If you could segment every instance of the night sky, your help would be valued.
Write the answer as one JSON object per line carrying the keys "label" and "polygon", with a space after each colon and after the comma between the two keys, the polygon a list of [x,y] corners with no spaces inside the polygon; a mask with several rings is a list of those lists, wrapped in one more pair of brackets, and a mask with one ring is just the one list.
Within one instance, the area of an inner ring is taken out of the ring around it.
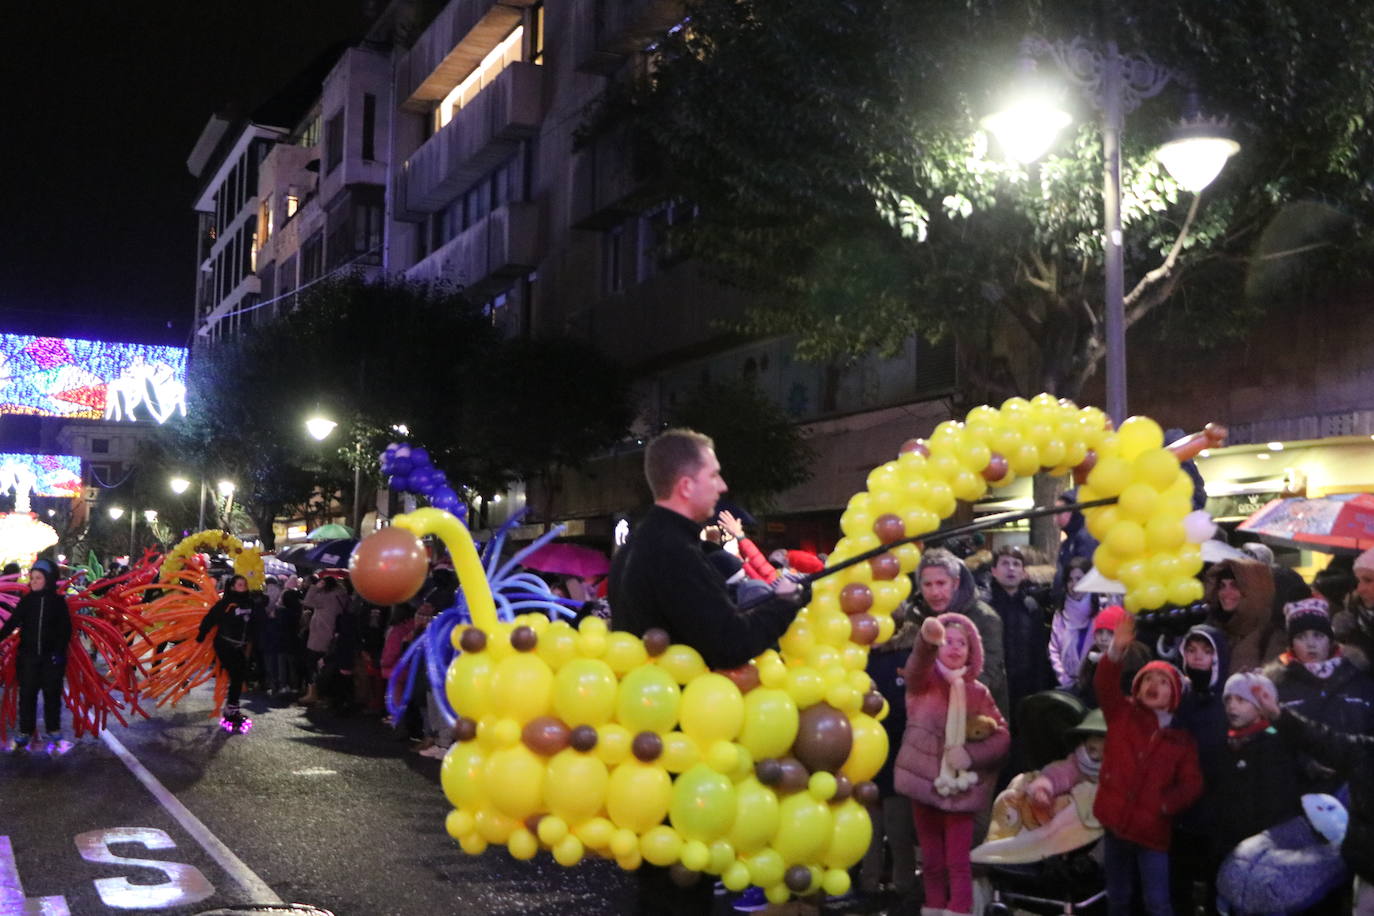
{"label": "night sky", "polygon": [[251,112],[332,43],[360,38],[365,31],[364,0],[135,0],[129,3],[55,2],[23,4],[6,15],[6,48],[0,59],[3,141],[0,169],[0,331],[185,344],[190,330],[195,270],[193,197],[197,184],[185,162],[208,117],[234,103]]}

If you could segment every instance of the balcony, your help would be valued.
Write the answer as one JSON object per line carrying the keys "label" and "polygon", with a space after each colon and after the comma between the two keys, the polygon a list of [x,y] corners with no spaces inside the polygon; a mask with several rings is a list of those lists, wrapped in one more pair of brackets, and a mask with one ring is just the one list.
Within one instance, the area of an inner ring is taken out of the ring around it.
{"label": "balcony", "polygon": [[426,141],[405,163],[398,179],[397,217],[417,222],[440,209],[515,152],[519,141],[536,134],[542,114],[542,66],[520,62],[506,68],[467,105],[455,113],[449,123]]}
{"label": "balcony", "polygon": [[497,291],[508,282],[530,271],[536,266],[539,253],[539,204],[531,202],[510,203],[494,211],[406,271],[406,279],[418,282],[449,282],[460,285],[475,295]]}
{"label": "balcony", "polygon": [[478,65],[484,56],[497,46],[503,38],[522,22],[522,8],[532,5],[535,0],[452,0],[421,35],[413,47],[401,59],[397,67],[398,93],[404,100],[400,108],[413,113],[425,114]]}
{"label": "balcony", "polygon": [[638,180],[634,172],[630,141],[625,130],[616,130],[597,138],[579,153],[572,176],[571,199],[571,222],[574,228],[596,230],[607,229],[644,208],[636,202],[647,194],[645,183]]}
{"label": "balcony", "polygon": [[574,6],[574,33],[581,39],[576,67],[579,71],[606,75],[613,72],[631,55],[643,50],[657,38],[684,19],[686,12],[683,0],[603,0],[599,3],[587,2]]}

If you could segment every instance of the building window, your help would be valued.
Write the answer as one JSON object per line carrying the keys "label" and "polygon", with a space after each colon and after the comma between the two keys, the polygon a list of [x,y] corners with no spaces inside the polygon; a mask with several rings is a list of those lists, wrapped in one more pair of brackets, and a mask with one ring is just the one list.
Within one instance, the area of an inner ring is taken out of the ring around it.
{"label": "building window", "polygon": [[527,60],[537,65],[544,65],[544,38],[545,14],[544,5],[541,1],[533,5],[529,11],[530,33],[530,47],[526,56]]}
{"label": "building window", "polygon": [[110,440],[107,438],[92,438],[91,442],[92,454],[108,454],[110,451]]}
{"label": "building window", "polygon": [[383,207],[377,203],[360,203],[355,206],[354,217],[354,232],[353,251],[360,254],[365,254],[380,250],[382,235]]}
{"label": "building window", "polygon": [[364,93],[363,98],[361,156],[364,161],[375,161],[375,149],[374,140],[376,116],[376,99],[375,95]]}
{"label": "building window", "polygon": [[435,110],[433,127],[436,132],[449,123],[452,117],[493,81],[508,65],[523,59],[525,27],[521,25],[517,27],[483,58],[476,68],[443,99]]}
{"label": "building window", "polygon": [[325,148],[326,174],[329,174],[340,165],[343,157],[343,112],[341,111],[328,119],[325,130]]}
{"label": "building window", "polygon": [[292,218],[299,209],[300,199],[299,195],[294,187],[288,193],[285,199],[285,213],[286,219]]}
{"label": "building window", "polygon": [[321,232],[317,232],[302,245],[301,262],[301,275],[300,280],[302,285],[318,278],[322,274],[323,264],[323,241]]}
{"label": "building window", "polygon": [[604,233],[602,239],[602,280],[603,292],[609,294],[620,293],[623,288],[623,258],[624,238],[623,225],[617,225]]}

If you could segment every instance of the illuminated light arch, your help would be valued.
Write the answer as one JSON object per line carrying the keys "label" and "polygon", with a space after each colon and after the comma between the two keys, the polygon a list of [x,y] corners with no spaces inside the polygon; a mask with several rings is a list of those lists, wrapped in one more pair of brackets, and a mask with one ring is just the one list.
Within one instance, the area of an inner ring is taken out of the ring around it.
{"label": "illuminated light arch", "polygon": [[[1086,510],[1088,527],[1104,542],[1094,559],[1104,575],[1120,577],[1133,612],[1200,599],[1198,527],[1188,525],[1193,484],[1153,420],[1133,417],[1113,432],[1103,412],[1044,395],[973,409],[964,422],[942,422],[928,440],[910,440],[896,459],[873,470],[840,519],[844,535],[827,561],[832,565],[890,543],[890,551],[815,582],[812,598],[773,650],[730,672],[709,672],[698,653],[654,630],[640,639],[589,616],[576,628],[535,613],[500,622],[466,526],[438,509],[399,516],[394,523],[418,536],[437,533],[449,547],[474,623],[452,633],[457,655],[442,688],[459,717],[440,779],[451,810],[445,828],[468,854],[479,854],[491,844],[504,844],[515,858],[528,859],[544,848],[566,867],[591,854],[613,859],[623,868],[677,865],[718,876],[730,891],[758,884],[775,903],[819,890],[842,895],[851,883],[847,871],[870,845],[871,825],[862,801],[877,793],[871,780],[887,757],[886,705],[865,671],[870,645],[888,640],[922,554],[916,545],[895,542],[935,531],[961,500],[970,501],[1041,469],[1082,478],[1081,501],[1115,497],[1118,504]],[[371,583],[361,568],[353,580],[365,596]]]}

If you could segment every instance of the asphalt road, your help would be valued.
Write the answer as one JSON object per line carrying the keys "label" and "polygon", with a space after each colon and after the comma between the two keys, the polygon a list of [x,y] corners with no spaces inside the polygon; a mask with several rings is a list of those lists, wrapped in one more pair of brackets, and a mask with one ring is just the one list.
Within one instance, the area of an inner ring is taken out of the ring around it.
{"label": "asphalt road", "polygon": [[177,706],[110,730],[114,741],[86,738],[61,757],[29,751],[0,755],[0,916],[49,916],[122,913],[194,914],[232,905],[275,902],[310,904],[343,916],[431,916],[444,913],[517,914],[625,913],[632,898],[632,879],[610,863],[586,862],[573,869],[560,868],[546,855],[521,863],[494,849],[477,858],[466,856],[443,830],[448,806],[438,784],[439,761],[418,756],[374,716],[339,717],[328,711],[273,707],[248,699],[255,727],[246,735],[227,735],[210,716],[210,695],[201,689]]}

